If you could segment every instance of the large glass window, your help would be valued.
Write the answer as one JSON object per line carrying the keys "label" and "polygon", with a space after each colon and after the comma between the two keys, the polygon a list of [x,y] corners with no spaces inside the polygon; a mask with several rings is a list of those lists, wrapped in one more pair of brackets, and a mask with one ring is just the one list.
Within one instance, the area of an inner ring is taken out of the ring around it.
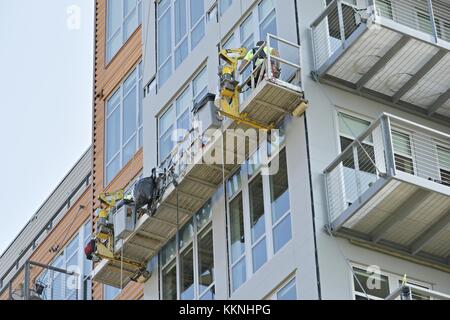
{"label": "large glass window", "polygon": [[215,296],[214,273],[213,236],[211,222],[211,204],[209,201],[183,228],[179,230],[178,236],[171,240],[160,252],[162,298],[165,300],[213,300]]}
{"label": "large glass window", "polygon": [[159,159],[160,163],[163,163],[172,151],[176,143],[183,141],[185,137],[184,135],[191,129],[192,123],[192,109],[195,103],[203,98],[207,92],[207,72],[205,67],[187,87],[175,100],[159,118],[159,126],[158,130],[159,140]]}
{"label": "large glass window", "polygon": [[219,0],[219,13],[221,17],[231,5],[233,1],[234,0]]}
{"label": "large glass window", "polygon": [[133,70],[128,77],[111,96],[106,103],[106,119],[105,162],[105,185],[112,181],[122,167],[126,165],[132,158],[136,152],[142,145],[143,134],[142,101],[141,91],[142,89],[142,62],[138,67]]}
{"label": "large glass window", "polygon": [[187,57],[190,51],[194,49],[205,35],[205,13],[204,0],[162,0],[158,2],[157,13],[157,41],[159,85],[162,86],[168,79],[174,70],[178,68]]}
{"label": "large glass window", "polygon": [[286,156],[285,147],[281,151],[273,156],[272,165],[276,159],[278,163],[278,171],[272,175],[262,175],[262,167],[259,161],[260,157],[256,156],[260,151],[250,157],[246,164],[227,181],[229,244],[230,276],[231,291],[235,291],[240,287],[255,273],[261,268],[292,239],[292,232]]}
{"label": "large glass window", "polygon": [[106,33],[107,37],[106,46],[106,59],[108,63],[117,53],[123,45],[142,22],[142,0],[107,0],[107,14]]}
{"label": "large glass window", "polygon": [[[376,174],[377,173],[375,165],[375,153],[372,136],[370,136],[356,147],[357,161],[357,167],[355,163],[355,154],[352,150],[347,153],[343,163],[342,173],[344,178],[344,184],[346,201],[347,205],[355,202],[357,195],[358,186],[365,188],[367,188],[377,179]],[[358,137],[366,131],[370,127],[370,122],[341,112],[338,115],[338,120],[341,151],[345,151],[353,142]],[[358,170],[359,174],[355,174],[356,167]]]}
{"label": "large glass window", "polygon": [[51,266],[71,272],[75,272],[76,276],[50,270],[47,270],[39,276],[39,282],[43,284],[45,288],[42,296],[44,300],[90,300],[91,296],[90,291],[92,287],[92,283],[88,276],[92,270],[92,262],[87,259],[84,254],[84,247],[91,239],[92,226],[91,221],[88,221],[61,251],[51,264]]}

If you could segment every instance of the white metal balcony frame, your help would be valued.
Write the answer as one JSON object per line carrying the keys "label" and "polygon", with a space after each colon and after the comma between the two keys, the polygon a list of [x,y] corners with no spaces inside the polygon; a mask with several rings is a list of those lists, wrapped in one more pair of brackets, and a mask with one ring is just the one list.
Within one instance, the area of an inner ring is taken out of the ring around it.
{"label": "white metal balcony frame", "polygon": [[[385,248],[410,256],[422,258],[450,269],[450,243],[444,248],[429,250],[433,252],[444,251],[443,256],[434,255],[423,251],[434,241],[438,241],[437,246],[441,246],[445,239],[450,237],[450,192],[448,168],[439,163],[438,146],[450,150],[450,135],[389,114],[383,114],[360,136],[353,141],[324,171],[328,206],[328,220],[327,231],[355,240],[359,240],[370,246]],[[400,140],[404,131],[408,133],[409,145],[406,151]],[[411,158],[404,157],[402,152],[411,153]],[[394,139],[393,132],[397,135]]]}
{"label": "white metal balcony frame", "polygon": [[[343,0],[333,0],[311,25],[311,36],[313,44],[314,70],[313,74],[318,80],[347,89],[374,100],[444,123],[450,122],[450,80],[445,77],[445,71],[450,65],[450,2],[441,0],[362,0],[355,6]],[[333,75],[336,67],[344,57],[360,65],[363,71],[354,70],[354,75],[349,70],[340,70],[346,75],[342,78]],[[385,90],[379,90],[374,81],[387,80],[382,77],[399,77],[391,80],[393,87]],[[387,72],[384,68],[390,63],[397,62],[389,68],[399,70]],[[411,51],[417,50],[417,57],[412,59]],[[386,52],[386,43],[394,43]],[[421,95],[416,94],[419,90],[425,91]],[[430,60],[420,60],[429,56]],[[433,91],[433,96],[427,93]],[[401,60],[405,65],[401,65]]]}

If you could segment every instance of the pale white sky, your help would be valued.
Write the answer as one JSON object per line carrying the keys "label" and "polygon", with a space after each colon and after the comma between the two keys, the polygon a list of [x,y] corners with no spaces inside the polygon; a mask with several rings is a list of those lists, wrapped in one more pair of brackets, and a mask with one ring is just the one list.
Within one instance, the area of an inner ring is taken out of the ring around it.
{"label": "pale white sky", "polygon": [[[1,139],[0,164],[0,254],[5,249],[91,143],[93,56],[93,28],[94,0],[0,0],[0,135]],[[66,10],[74,5],[80,9],[80,22],[78,30],[76,20],[71,19],[70,29],[67,23],[70,16]]]}

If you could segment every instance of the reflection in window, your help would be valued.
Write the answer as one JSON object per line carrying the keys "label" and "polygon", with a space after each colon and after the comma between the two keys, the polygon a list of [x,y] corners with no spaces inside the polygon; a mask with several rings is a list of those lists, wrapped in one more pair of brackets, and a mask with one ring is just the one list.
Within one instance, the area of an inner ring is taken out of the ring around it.
{"label": "reflection in window", "polygon": [[272,215],[273,233],[274,249],[277,253],[285,244],[291,240],[292,236],[290,209],[290,201],[288,181],[286,155],[285,148],[279,155],[279,162],[280,164],[278,173],[276,175],[270,176],[271,198],[272,208]]}
{"label": "reflection in window", "polygon": [[253,271],[255,272],[262,267],[262,266],[267,260],[267,252],[265,234],[265,220],[262,176],[258,175],[249,185],[250,211],[251,230],[253,249],[252,247],[253,265]]}

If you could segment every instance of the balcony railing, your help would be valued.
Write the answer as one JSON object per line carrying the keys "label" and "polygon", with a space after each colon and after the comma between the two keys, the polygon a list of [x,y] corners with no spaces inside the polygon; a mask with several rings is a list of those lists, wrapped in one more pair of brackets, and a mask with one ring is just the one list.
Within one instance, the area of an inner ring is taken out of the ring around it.
{"label": "balcony railing", "polygon": [[367,244],[383,245],[397,250],[408,255],[420,256],[449,267],[450,249],[450,161],[450,135],[388,114],[384,114],[360,136],[353,141],[332,163],[324,172],[327,192],[329,220],[328,228],[330,232],[363,241]]}
{"label": "balcony railing", "polygon": [[[23,281],[15,285],[15,277],[8,285],[10,300],[86,300],[90,295],[87,291],[91,289],[87,284],[89,280],[83,282],[79,274],[74,270],[72,271],[31,261],[28,261],[24,264],[22,272],[18,273],[16,277],[23,276]],[[84,287],[84,291],[79,289]]]}

